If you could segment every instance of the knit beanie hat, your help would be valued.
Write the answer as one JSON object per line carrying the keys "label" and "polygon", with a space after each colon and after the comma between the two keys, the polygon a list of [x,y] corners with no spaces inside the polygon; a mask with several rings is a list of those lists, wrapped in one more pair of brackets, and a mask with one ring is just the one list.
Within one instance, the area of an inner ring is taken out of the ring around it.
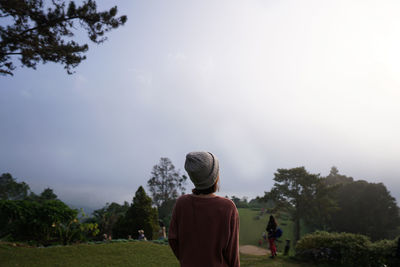
{"label": "knit beanie hat", "polygon": [[201,190],[209,188],[214,185],[217,180],[219,172],[219,164],[218,160],[212,153],[208,152],[191,152],[186,155],[185,168],[188,174],[196,189]]}

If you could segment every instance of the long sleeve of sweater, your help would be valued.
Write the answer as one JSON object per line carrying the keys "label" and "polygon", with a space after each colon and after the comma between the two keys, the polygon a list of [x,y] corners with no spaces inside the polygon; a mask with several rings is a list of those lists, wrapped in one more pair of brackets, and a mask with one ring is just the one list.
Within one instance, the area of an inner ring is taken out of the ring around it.
{"label": "long sleeve of sweater", "polygon": [[174,254],[179,261],[179,252],[178,233],[178,228],[176,214],[176,205],[173,210],[172,217],[170,223],[168,235],[168,241],[171,248]]}
{"label": "long sleeve of sweater", "polygon": [[240,226],[238,211],[237,213],[237,209],[234,209],[234,210],[231,217],[230,224],[230,229],[231,233],[230,238],[227,245],[224,256],[227,262],[230,267],[239,267],[240,265],[239,248],[239,224]]}

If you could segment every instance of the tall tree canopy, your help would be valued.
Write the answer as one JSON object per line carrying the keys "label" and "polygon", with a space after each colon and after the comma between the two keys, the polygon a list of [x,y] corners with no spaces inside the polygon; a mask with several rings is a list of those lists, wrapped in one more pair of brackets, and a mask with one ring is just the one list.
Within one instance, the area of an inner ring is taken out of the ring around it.
{"label": "tall tree canopy", "polygon": [[158,215],[160,220],[168,227],[171,218],[172,210],[176,200],[179,195],[184,194],[185,190],[185,185],[187,178],[185,175],[181,175],[179,171],[175,169],[175,167],[172,162],[169,158],[162,157],[159,163],[153,166],[153,169],[151,173],[151,178],[149,179],[147,184],[151,194],[153,202],[158,208]]}
{"label": "tall tree canopy", "polygon": [[324,221],[318,221],[313,219],[317,213],[327,213],[328,210],[335,206],[335,203],[329,199],[330,194],[326,193],[330,190],[322,183],[322,179],[316,174],[308,173],[304,167],[296,167],[298,168],[286,169],[278,169],[274,178],[275,183],[271,191],[268,195],[270,199],[274,200],[278,207],[287,209],[291,214],[294,224],[295,241],[300,240],[301,219],[310,224],[324,223]]}
{"label": "tall tree canopy", "polygon": [[174,200],[181,194],[182,194],[186,191],[184,186],[187,179],[186,175],[181,175],[179,171],[175,169],[175,167],[169,158],[164,158],[164,157],[160,159],[159,164],[155,165],[151,173],[151,177],[148,181],[148,186],[152,196],[153,202],[157,207],[161,207],[163,203],[164,203],[170,200]]}
{"label": "tall tree canopy", "polygon": [[382,183],[369,183],[363,180],[359,180],[354,182],[342,184],[337,191],[337,198],[339,209],[332,215],[332,222],[333,230],[340,232],[347,232],[363,234],[369,236],[374,240],[389,238],[394,238],[399,232],[400,222],[399,209],[394,198]]}
{"label": "tall tree canopy", "polygon": [[54,193],[53,189],[49,188],[45,188],[47,189],[44,189],[42,193],[40,194],[39,199],[44,200],[57,200],[58,198],[58,196]]}
{"label": "tall tree canopy", "polygon": [[88,44],[79,44],[71,38],[74,36],[73,30],[78,27],[83,28],[87,33],[90,40],[97,44],[101,43],[106,40],[105,33],[122,25],[127,21],[127,17],[123,16],[117,17],[117,7],[112,7],[109,11],[98,12],[96,2],[92,0],[85,0],[81,5],[77,5],[75,1],[71,1],[67,4],[65,0],[54,0],[50,1],[38,0],[0,0],[0,21],[2,22],[0,26],[0,74],[7,75],[12,75],[15,68],[13,57],[17,56],[23,66],[35,69],[38,63],[54,62],[62,64],[69,74],[72,74],[72,69],[79,65],[80,62],[87,58],[83,55],[88,49]]}
{"label": "tall tree canopy", "polygon": [[11,174],[7,173],[3,173],[0,177],[0,200],[22,200],[28,197],[29,191],[30,193],[30,189],[29,185],[24,182],[18,183],[15,178],[13,178]]}
{"label": "tall tree canopy", "polygon": [[126,213],[129,208],[129,203],[125,201],[123,205],[119,205],[119,204],[114,202],[110,203],[106,203],[105,207],[104,207],[93,212],[94,222],[98,223],[100,231],[102,234],[113,235],[113,229],[118,220],[126,215]]}
{"label": "tall tree canopy", "polygon": [[330,171],[329,175],[326,177],[325,178],[325,183],[332,186],[336,185],[340,185],[350,183],[354,181],[354,179],[345,175],[339,174],[339,171],[337,167],[333,166]]}
{"label": "tall tree canopy", "polygon": [[128,235],[130,235],[134,238],[138,238],[138,230],[144,230],[145,234],[148,239],[157,239],[158,235],[159,227],[157,209],[152,207],[152,202],[151,198],[147,195],[143,187],[141,185],[136,192],[131,205],[127,211],[125,216],[120,218],[120,220],[116,223],[115,230],[116,236],[122,238],[127,238]]}

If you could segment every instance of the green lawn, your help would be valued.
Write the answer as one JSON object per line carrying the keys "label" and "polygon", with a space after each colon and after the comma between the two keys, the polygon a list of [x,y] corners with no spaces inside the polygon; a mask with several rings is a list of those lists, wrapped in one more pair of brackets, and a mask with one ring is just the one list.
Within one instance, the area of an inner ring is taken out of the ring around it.
{"label": "green lawn", "polygon": [[[70,246],[65,246],[42,248],[20,247],[16,247],[0,242],[0,266],[39,266],[43,267],[50,266],[142,266],[146,267],[150,266],[179,266],[178,262],[170,249],[168,245],[157,244],[150,242],[133,241],[121,243],[86,244]],[[239,209],[240,221],[240,245],[258,245],[258,241],[265,230],[269,215],[263,215],[259,219],[255,219],[259,212],[254,210],[246,209]],[[270,259],[266,256],[257,256],[241,255],[241,266],[291,267],[310,266],[317,266],[307,263],[301,264],[286,257],[279,256],[277,259]],[[277,218],[279,225],[283,231],[282,241],[278,244],[278,251],[283,251],[285,239],[293,240],[292,223],[285,214]],[[268,244],[263,244],[263,247],[268,248]]]}
{"label": "green lawn", "polygon": [[[100,244],[93,244],[53,247],[44,248],[14,247],[7,244],[0,243],[0,266],[19,266],[17,267],[32,266],[51,267],[56,266],[60,267],[65,266],[131,266],[142,267],[161,266],[165,267],[172,266],[179,267],[178,263],[168,245],[155,244],[150,242],[136,242]],[[295,267],[318,266],[307,263],[302,264],[289,258],[278,256],[278,258],[271,259],[266,256],[257,256],[241,255],[241,266],[246,267],[254,266],[277,267]]]}
{"label": "green lawn", "polygon": [[[265,230],[269,218],[269,214],[265,214],[259,217],[259,219],[255,219],[258,214],[259,216],[259,211],[249,209],[245,209],[239,208],[240,224],[240,245],[258,245],[259,239],[262,239],[262,234]],[[293,240],[293,225],[292,221],[288,220],[288,216],[285,214],[281,214],[283,215],[277,217],[277,221],[279,226],[283,231],[282,237],[278,239],[277,245],[278,251],[282,252],[284,248],[285,242],[286,239]],[[263,246],[264,248],[268,248],[268,244],[264,241]]]}
{"label": "green lawn", "polygon": [[168,246],[156,244],[149,242],[129,242],[123,243],[97,244],[42,248],[35,248],[13,247],[6,245],[0,245],[0,266],[161,266],[179,266],[178,262],[175,258],[172,252]]}

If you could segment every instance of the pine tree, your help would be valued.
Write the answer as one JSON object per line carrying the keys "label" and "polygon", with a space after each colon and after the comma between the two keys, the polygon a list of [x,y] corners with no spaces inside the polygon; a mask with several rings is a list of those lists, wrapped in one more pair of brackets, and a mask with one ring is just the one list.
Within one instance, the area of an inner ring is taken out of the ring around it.
{"label": "pine tree", "polygon": [[152,202],[151,198],[147,195],[143,187],[141,185],[136,192],[133,201],[126,214],[117,224],[116,227],[115,232],[118,237],[125,238],[129,235],[137,239],[139,230],[144,230],[147,239],[157,239],[158,232],[159,230],[157,209],[152,207]]}
{"label": "pine tree", "polygon": [[97,44],[101,43],[106,40],[105,33],[122,25],[127,21],[127,16],[116,17],[117,11],[117,7],[112,7],[109,11],[98,12],[96,2],[92,0],[84,0],[81,6],[77,6],[74,1],[70,1],[67,5],[65,0],[54,0],[50,1],[36,0],[0,0],[0,19],[3,19],[0,28],[0,74],[7,75],[12,75],[15,68],[14,61],[14,57],[17,56],[23,66],[35,69],[38,63],[54,62],[63,64],[68,73],[72,74],[72,69],[79,65],[80,62],[87,58],[83,55],[88,49],[88,44],[79,44],[75,41],[71,39],[74,35],[75,28],[83,28],[87,33],[90,40]]}

